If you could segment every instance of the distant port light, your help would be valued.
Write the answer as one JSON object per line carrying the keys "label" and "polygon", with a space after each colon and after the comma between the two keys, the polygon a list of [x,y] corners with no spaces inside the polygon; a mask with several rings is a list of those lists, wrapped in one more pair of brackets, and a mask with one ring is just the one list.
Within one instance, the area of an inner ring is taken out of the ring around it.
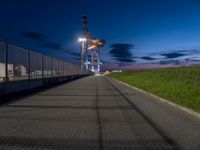
{"label": "distant port light", "polygon": [[86,42],[88,40],[85,38],[79,38],[78,41],[81,42]]}

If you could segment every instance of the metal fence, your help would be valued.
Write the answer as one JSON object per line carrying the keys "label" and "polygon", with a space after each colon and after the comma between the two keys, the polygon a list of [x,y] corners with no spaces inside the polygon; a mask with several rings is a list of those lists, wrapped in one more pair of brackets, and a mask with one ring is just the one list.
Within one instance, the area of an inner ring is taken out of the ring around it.
{"label": "metal fence", "polygon": [[32,80],[49,78],[60,77],[76,75],[83,75],[90,74],[90,72],[81,69],[81,67],[60,59],[55,58],[43,55],[32,51],[28,49],[21,48],[6,42],[0,41],[0,89],[3,88],[4,84],[9,82],[23,80]]}

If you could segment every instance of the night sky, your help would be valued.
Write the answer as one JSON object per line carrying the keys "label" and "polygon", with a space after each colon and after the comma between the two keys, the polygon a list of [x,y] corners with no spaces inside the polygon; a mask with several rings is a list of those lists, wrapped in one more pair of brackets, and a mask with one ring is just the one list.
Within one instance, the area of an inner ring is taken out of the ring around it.
{"label": "night sky", "polygon": [[102,60],[104,64],[104,68],[114,67],[119,68],[129,69],[143,65],[148,67],[152,66],[187,65],[200,64],[200,0],[0,0],[0,39],[8,41],[19,46],[32,49],[38,52],[68,60],[75,63],[79,63],[79,58],[80,44],[77,39],[82,35],[82,23],[81,19],[82,15],[87,15],[89,19],[89,30],[94,37],[105,39],[106,44],[102,51]]}

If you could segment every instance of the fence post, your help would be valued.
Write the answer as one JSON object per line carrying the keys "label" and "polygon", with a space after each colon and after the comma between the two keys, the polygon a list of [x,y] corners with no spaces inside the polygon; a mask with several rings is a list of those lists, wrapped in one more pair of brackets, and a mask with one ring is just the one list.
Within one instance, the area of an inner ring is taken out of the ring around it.
{"label": "fence post", "polygon": [[51,78],[53,78],[53,58],[51,56]]}
{"label": "fence post", "polygon": [[42,54],[42,79],[44,79],[44,56]]}
{"label": "fence post", "polygon": [[60,76],[60,60],[58,60],[58,76]]}
{"label": "fence post", "polygon": [[30,68],[31,63],[30,65],[31,62],[30,61],[31,55],[30,57],[31,53],[29,48],[28,51],[28,85],[30,90],[30,76],[31,70],[30,72],[31,66]]}
{"label": "fence post", "polygon": [[64,60],[62,60],[62,76],[64,76]]}
{"label": "fence post", "polygon": [[6,89],[8,82],[9,78],[8,80],[8,44],[9,43],[5,42],[5,49],[4,53],[5,65],[5,74],[4,87],[4,94],[6,94]]}
{"label": "fence post", "polygon": [[8,43],[6,42],[5,56],[5,80],[7,84],[8,81]]}

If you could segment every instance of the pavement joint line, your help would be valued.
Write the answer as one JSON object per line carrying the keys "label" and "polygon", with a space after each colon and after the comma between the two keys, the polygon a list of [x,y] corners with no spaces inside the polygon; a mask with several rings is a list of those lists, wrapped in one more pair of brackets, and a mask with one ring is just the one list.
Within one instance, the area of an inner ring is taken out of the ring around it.
{"label": "pavement joint line", "polygon": [[200,113],[194,111],[190,109],[180,105],[172,102],[169,100],[165,99],[153,94],[141,89],[128,84],[122,81],[118,80],[114,78],[110,78],[117,82],[129,87],[139,92],[151,97],[155,98],[155,100],[159,100],[169,105],[177,108],[183,111],[196,117],[199,119],[200,119]]}
{"label": "pavement joint line", "polygon": [[97,118],[98,123],[99,127],[99,146],[100,150],[103,150],[103,138],[102,135],[103,137],[102,132],[102,124],[100,115],[99,106],[99,98],[98,87],[97,80],[95,77],[95,83],[96,97],[96,104]]}
{"label": "pavement joint line", "polygon": [[145,121],[163,138],[174,150],[178,150],[182,149],[180,145],[175,142],[174,139],[167,134],[166,134],[164,130],[163,130],[158,126],[147,116],[132,102],[131,102],[129,98],[124,94],[123,93],[120,89],[109,80],[108,79],[107,77],[106,79],[115,90],[119,92],[130,105],[133,109],[137,111],[138,114],[142,116]]}

